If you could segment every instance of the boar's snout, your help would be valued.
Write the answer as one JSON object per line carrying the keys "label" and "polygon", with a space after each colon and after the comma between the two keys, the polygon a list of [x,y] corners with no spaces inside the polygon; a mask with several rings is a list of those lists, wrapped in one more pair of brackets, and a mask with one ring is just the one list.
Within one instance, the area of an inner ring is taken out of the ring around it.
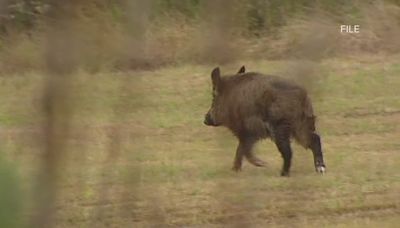
{"label": "boar's snout", "polygon": [[205,116],[204,124],[210,126],[217,126],[217,125],[211,116],[210,112],[208,112]]}

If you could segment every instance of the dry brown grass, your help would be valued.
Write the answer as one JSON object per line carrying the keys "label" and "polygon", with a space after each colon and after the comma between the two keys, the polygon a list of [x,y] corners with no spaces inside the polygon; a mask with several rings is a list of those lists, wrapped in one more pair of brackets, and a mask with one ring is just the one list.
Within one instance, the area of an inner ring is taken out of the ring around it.
{"label": "dry brown grass", "polygon": [[[90,73],[79,71],[74,75],[69,92],[75,111],[70,120],[70,128],[65,143],[65,155],[58,167],[61,172],[56,186],[57,196],[54,202],[54,223],[56,227],[103,227],[196,226],[219,227],[223,226],[278,227],[359,227],[372,226],[395,227],[398,223],[400,178],[397,170],[399,166],[399,145],[397,140],[400,134],[398,88],[400,84],[398,76],[400,69],[395,56],[388,58],[375,56],[355,59],[333,59],[322,61],[320,66],[330,73],[323,76],[315,89],[322,90],[318,97],[310,90],[318,118],[318,128],[322,136],[328,172],[324,177],[314,173],[311,153],[296,146],[291,179],[278,177],[282,160],[274,145],[268,141],[258,144],[255,151],[268,162],[266,168],[257,168],[245,163],[241,173],[235,173],[230,170],[236,142],[227,130],[207,127],[202,124],[203,116],[211,102],[209,67],[196,65],[166,68],[149,72],[143,71],[134,71],[127,73]],[[3,126],[0,132],[1,146],[7,159],[13,161],[18,171],[27,202],[38,197],[31,192],[44,150],[45,133],[40,126],[43,122],[39,107],[30,104],[42,91],[43,75],[38,72],[26,75],[1,78],[0,101],[3,111],[0,116]],[[249,61],[247,68],[267,73],[275,71],[283,72],[290,61],[265,61]],[[224,67],[224,72],[235,72],[238,66],[231,64]],[[31,207],[25,207],[25,216],[32,214]]]}
{"label": "dry brown grass", "polygon": [[[265,43],[271,43],[264,48],[262,44],[259,46],[265,50],[266,56],[275,57],[284,57],[317,60],[334,56],[345,56],[372,53],[389,54],[398,52],[400,46],[399,39],[395,38],[400,36],[400,8],[394,4],[386,3],[383,1],[375,1],[371,3],[359,3],[358,7],[359,11],[358,16],[350,15],[335,16],[325,11],[318,9],[313,10],[310,14],[294,18],[288,21],[288,25],[283,27],[280,31],[277,39],[265,40]],[[340,24],[351,25],[360,25],[360,33],[356,34],[346,33],[340,33]]]}

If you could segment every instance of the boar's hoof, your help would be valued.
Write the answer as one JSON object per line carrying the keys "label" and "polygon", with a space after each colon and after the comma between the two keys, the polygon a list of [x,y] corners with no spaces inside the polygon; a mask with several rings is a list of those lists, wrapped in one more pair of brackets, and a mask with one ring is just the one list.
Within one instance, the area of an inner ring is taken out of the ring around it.
{"label": "boar's hoof", "polygon": [[241,166],[235,165],[232,167],[232,170],[236,172],[240,172],[241,170]]}
{"label": "boar's hoof", "polygon": [[255,166],[259,167],[263,167],[266,166],[266,162],[263,161],[263,160],[253,157],[248,159],[249,163],[250,163]]}
{"label": "boar's hoof", "polygon": [[325,166],[319,166],[317,167],[316,168],[316,172],[323,174],[325,174],[326,169]]}
{"label": "boar's hoof", "polygon": [[281,174],[282,177],[289,177],[290,176],[288,171],[282,171]]}

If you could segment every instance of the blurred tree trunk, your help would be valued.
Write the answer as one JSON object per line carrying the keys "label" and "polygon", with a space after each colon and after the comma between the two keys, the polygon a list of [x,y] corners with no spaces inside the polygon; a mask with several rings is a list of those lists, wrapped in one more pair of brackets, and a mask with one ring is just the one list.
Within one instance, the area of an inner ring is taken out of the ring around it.
{"label": "blurred tree trunk", "polygon": [[77,50],[74,46],[76,42],[72,28],[69,20],[74,17],[75,7],[79,1],[70,1],[68,5],[60,0],[52,2],[51,9],[48,13],[47,52],[45,57],[48,70],[43,102],[45,122],[43,127],[45,136],[44,147],[41,168],[38,179],[34,198],[36,202],[33,218],[30,225],[32,227],[53,227],[54,225],[55,201],[57,196],[57,181],[61,173],[61,161],[66,151],[66,147],[69,136],[69,128],[72,108],[69,99],[69,86],[71,75],[78,65],[76,60]]}

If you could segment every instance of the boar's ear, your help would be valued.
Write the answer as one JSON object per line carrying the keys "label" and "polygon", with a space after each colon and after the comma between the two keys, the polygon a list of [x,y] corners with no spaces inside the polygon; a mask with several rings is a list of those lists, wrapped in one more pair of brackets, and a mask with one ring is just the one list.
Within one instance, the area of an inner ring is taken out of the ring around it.
{"label": "boar's ear", "polygon": [[244,65],[239,69],[238,74],[245,73],[246,70]]}
{"label": "boar's ear", "polygon": [[217,68],[214,68],[211,74],[212,83],[214,88],[218,88],[220,84],[221,78],[220,74],[220,70],[219,67],[215,67]]}

